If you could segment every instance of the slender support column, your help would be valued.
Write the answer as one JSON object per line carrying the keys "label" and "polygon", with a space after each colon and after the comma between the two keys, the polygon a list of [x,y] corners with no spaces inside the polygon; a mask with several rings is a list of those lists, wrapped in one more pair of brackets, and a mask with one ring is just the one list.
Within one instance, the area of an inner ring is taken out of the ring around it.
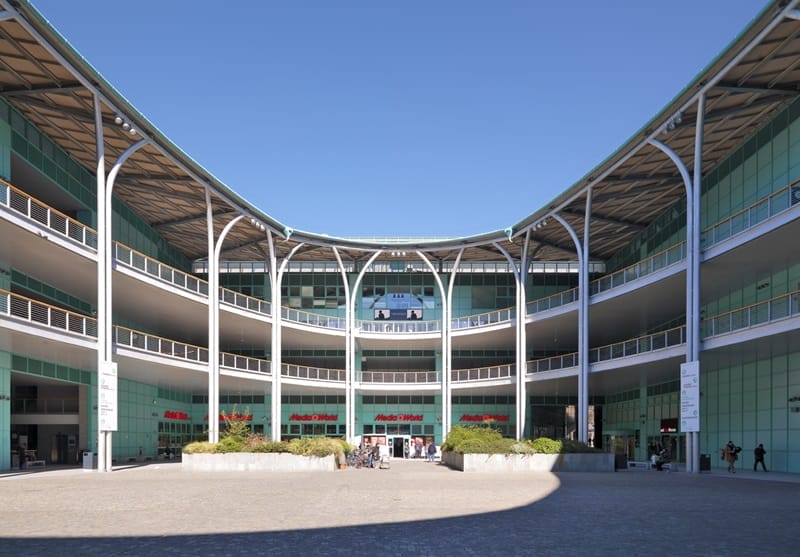
{"label": "slender support column", "polygon": [[[97,226],[98,234],[97,240],[98,266],[103,268],[98,271],[98,451],[98,470],[105,472],[112,470],[112,432],[117,430],[117,400],[112,402],[113,409],[109,411],[100,401],[102,389],[99,378],[108,372],[113,374],[116,382],[116,370],[113,361],[113,316],[112,293],[113,256],[112,229],[112,196],[116,178],[121,167],[131,155],[149,142],[144,139],[132,145],[121,154],[102,185],[100,175],[98,174],[98,220]],[[95,112],[97,141],[102,145],[102,115],[99,100],[95,99]],[[98,157],[98,171],[104,164],[104,153],[99,146]]]}
{"label": "slender support column", "polygon": [[[292,257],[304,244],[300,243],[295,246],[283,260],[275,273],[275,277],[272,286],[272,301],[273,329],[271,353],[272,384],[271,407],[271,422],[272,440],[280,442],[281,436],[282,372],[282,313],[280,289],[283,275]],[[271,254],[274,254],[273,247],[270,243]]]}
{"label": "slender support column", "polygon": [[345,337],[346,345],[345,349],[346,353],[345,366],[345,439],[352,444],[355,436],[354,425],[351,421],[351,414],[355,415],[351,410],[354,406],[354,401],[352,389],[353,385],[352,370],[354,370],[354,347],[351,324],[349,316],[353,310],[353,303],[351,302],[350,287],[346,271],[344,266],[338,249],[334,246],[332,249],[338,264],[345,291]]}
{"label": "slender support column", "polygon": [[219,345],[219,282],[218,273],[220,253],[225,238],[229,232],[244,216],[240,214],[227,223],[216,242],[212,258],[214,271],[213,282],[209,273],[209,314],[214,313],[211,325],[213,329],[209,338],[209,372],[210,376],[209,385],[209,442],[214,443],[219,442],[219,400],[220,396],[219,373],[220,350]]}
{"label": "slender support column", "polygon": [[[687,246],[686,273],[685,321],[687,331],[686,364],[699,363],[696,357],[699,352],[695,342],[699,339],[699,308],[695,308],[695,297],[700,294],[695,292],[695,288],[700,286],[695,277],[699,263],[699,232],[696,219],[700,214],[695,207],[695,195],[699,196],[699,192],[694,192],[693,182],[685,165],[678,155],[670,148],[657,140],[651,139],[649,143],[660,150],[668,156],[679,170],[684,183],[686,195],[686,242]],[[700,472],[694,466],[695,460],[699,463],[699,454],[695,456],[696,449],[694,432],[687,432],[687,472],[694,473]],[[698,138],[696,134],[695,148],[696,154],[698,149],[702,152],[702,145],[698,145]],[[704,110],[704,101],[697,105],[701,114]],[[702,130],[695,130],[699,137],[702,142]],[[697,166],[696,169],[698,184],[701,177]],[[698,120],[702,127],[702,116],[698,113]],[[696,162],[702,167],[702,160],[698,161],[696,156]]]}
{"label": "slender support column", "polygon": [[[697,362],[699,375],[701,374],[699,357],[700,347],[700,276],[701,270],[700,243],[701,221],[700,216],[704,134],[704,124],[706,93],[699,96],[696,124],[692,195],[693,221],[694,225],[693,236],[692,302],[692,345],[691,362]],[[700,473],[700,447],[699,438],[701,425],[698,418],[698,430],[690,433],[692,441],[691,465],[689,471],[696,474]],[[698,391],[697,396],[697,411],[699,417],[702,403]]]}
{"label": "slender support column", "polygon": [[529,249],[531,229],[526,232],[525,242],[523,248],[520,269],[520,283],[521,287],[518,291],[517,320],[516,319],[517,337],[518,383],[517,401],[516,405],[518,409],[517,421],[523,425],[518,428],[520,439],[526,436],[527,414],[527,332],[526,326],[527,322],[527,298],[526,289],[527,277],[530,265]]}
{"label": "slender support column", "polygon": [[525,358],[521,351],[521,331],[525,325],[524,317],[525,313],[524,305],[524,286],[522,280],[523,268],[526,263],[526,257],[524,253],[518,268],[510,254],[502,246],[495,242],[494,247],[504,255],[513,269],[516,287],[515,307],[516,311],[515,336],[515,372],[516,376],[515,397],[515,411],[516,429],[515,438],[520,441],[524,435],[525,414],[525,381],[527,373]]}
{"label": "slender support column", "polygon": [[555,214],[551,216],[562,225],[569,233],[574,243],[579,260],[579,311],[578,344],[579,373],[578,380],[578,441],[588,443],[588,334],[587,318],[585,309],[588,305],[588,288],[587,271],[588,267],[585,261],[585,251],[575,231],[563,218]]}
{"label": "slender support column", "polygon": [[105,188],[105,177],[104,140],[101,104],[98,96],[94,94],[94,102],[96,137],[96,181],[97,217],[96,228],[98,232],[97,237],[97,334],[98,338],[97,361],[98,400],[97,431],[98,435],[97,440],[98,470],[107,471],[105,458],[102,459],[102,465],[99,457],[106,454],[106,433],[101,430],[101,414],[99,400],[100,375],[104,365],[110,358],[110,353],[107,352],[106,331],[105,323],[109,320],[107,312],[111,309],[106,306],[105,288],[107,283],[105,262],[106,258],[106,244],[103,227],[106,223],[104,196]]}
{"label": "slender support column", "polygon": [[581,393],[581,403],[577,412],[581,417],[579,424],[583,429],[583,441],[589,443],[588,425],[589,415],[588,411],[589,405],[589,364],[588,360],[589,348],[589,279],[590,233],[592,198],[592,188],[588,187],[586,195],[583,246],[583,253],[579,269],[579,322],[580,332],[579,347],[580,367],[582,375],[582,381],[580,381]]}
{"label": "slender support column", "polygon": [[[431,272],[438,286],[443,299],[442,310],[442,376],[441,380],[442,406],[442,440],[445,438],[451,427],[451,396],[449,390],[450,376],[450,371],[447,364],[450,351],[449,339],[450,321],[450,316],[447,301],[447,291],[444,287],[436,268],[422,251],[416,251],[417,255],[424,261]],[[459,252],[459,262],[461,255],[462,252]]]}
{"label": "slender support column", "polygon": [[[447,296],[442,306],[446,306],[448,318],[446,321],[442,321],[443,333],[444,333],[447,346],[447,353],[443,355],[442,384],[443,412],[443,424],[442,433],[443,441],[448,436],[453,424],[452,409],[452,371],[453,367],[452,358],[452,329],[453,299],[456,275],[464,252],[463,248],[459,250],[455,261],[448,285]],[[445,416],[448,418],[445,422]]]}
{"label": "slender support column", "polygon": [[213,210],[211,202],[211,189],[206,185],[205,190],[206,216],[207,250],[208,317],[208,341],[207,339],[209,357],[207,365],[209,402],[208,403],[208,442],[213,443],[218,442],[218,420],[212,420],[214,407],[212,403],[213,393],[217,392],[215,378],[213,359],[211,355],[214,351],[214,344],[218,336],[217,312],[212,301],[212,292],[217,291],[216,281],[218,277],[217,263],[214,257],[214,243]]}
{"label": "slender support column", "polygon": [[356,309],[358,301],[358,293],[360,285],[367,270],[372,264],[383,252],[380,250],[372,254],[359,272],[355,280],[348,300],[349,310],[346,314],[346,325],[347,329],[350,333],[351,342],[349,347],[350,353],[350,367],[346,368],[347,383],[349,383],[348,391],[350,394],[350,404],[347,409],[347,423],[346,427],[348,432],[352,432],[352,440],[358,435],[355,422],[355,411],[356,401],[355,390],[357,382],[355,375],[355,357]]}

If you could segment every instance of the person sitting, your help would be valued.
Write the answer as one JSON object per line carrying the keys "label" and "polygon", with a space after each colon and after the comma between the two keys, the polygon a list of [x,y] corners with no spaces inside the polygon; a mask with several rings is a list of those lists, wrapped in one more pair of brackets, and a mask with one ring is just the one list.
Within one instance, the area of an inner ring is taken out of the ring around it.
{"label": "person sitting", "polygon": [[663,465],[670,462],[669,459],[669,453],[666,448],[662,448],[659,452],[657,456],[655,464],[658,471],[663,471]]}

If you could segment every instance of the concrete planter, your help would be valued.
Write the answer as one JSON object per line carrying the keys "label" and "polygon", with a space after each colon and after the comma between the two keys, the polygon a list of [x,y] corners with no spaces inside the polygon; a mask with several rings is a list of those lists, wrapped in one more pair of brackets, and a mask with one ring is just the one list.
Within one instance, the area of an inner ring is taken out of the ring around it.
{"label": "concrete planter", "polygon": [[335,457],[331,455],[323,457],[301,456],[285,453],[227,453],[221,454],[199,453],[188,454],[184,452],[181,463],[182,470],[192,471],[333,471],[337,468]]}
{"label": "concrete planter", "polygon": [[540,471],[563,472],[614,472],[614,453],[576,453],[554,454],[512,454],[508,455],[494,454],[464,454],[452,452],[445,452],[442,456],[442,462],[451,468],[466,472],[489,472],[498,473]]}

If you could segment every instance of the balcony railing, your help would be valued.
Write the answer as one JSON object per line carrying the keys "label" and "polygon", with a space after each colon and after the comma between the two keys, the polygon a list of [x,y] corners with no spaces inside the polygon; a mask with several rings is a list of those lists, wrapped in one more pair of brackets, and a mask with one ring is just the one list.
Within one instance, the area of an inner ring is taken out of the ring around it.
{"label": "balcony railing", "polygon": [[516,309],[512,307],[474,315],[459,317],[451,319],[451,326],[453,330],[457,330],[471,328],[478,328],[503,323],[513,323],[516,317]]}
{"label": "balcony railing", "polygon": [[245,295],[225,288],[220,288],[220,301],[246,310],[264,315],[271,315],[271,303],[254,297]]}
{"label": "balcony railing", "polygon": [[594,363],[638,355],[684,344],[686,340],[686,326],[681,326],[675,328],[596,348],[589,350],[589,362]]}
{"label": "balcony railing", "polygon": [[0,313],[15,317],[39,325],[92,338],[97,338],[97,327],[95,319],[9,292],[5,290],[0,290]]}
{"label": "balcony railing", "polygon": [[441,330],[441,320],[400,321],[362,320],[357,320],[355,326],[363,333],[382,333],[397,334],[426,333],[437,332]]}
{"label": "balcony railing", "polygon": [[319,327],[345,330],[346,326],[346,318],[315,313],[289,308],[285,306],[281,308],[281,315],[282,319],[294,322]]}
{"label": "balcony railing", "polygon": [[334,382],[346,382],[346,370],[342,370],[302,366],[291,364],[282,364],[281,375],[282,377]]}
{"label": "balcony railing", "polygon": [[510,378],[516,375],[515,365],[507,364],[505,365],[477,368],[461,369],[451,371],[451,378],[452,382],[464,382],[487,381]]}
{"label": "balcony railing", "polygon": [[271,374],[270,360],[259,359],[230,353],[220,353],[220,365],[224,367],[235,369],[241,371],[254,372],[264,374]]}
{"label": "balcony railing", "polygon": [[97,246],[97,235],[94,230],[79,222],[55,210],[4,181],[0,179],[0,204],[10,208],[47,227],[48,229],[94,250]]}
{"label": "balcony railing", "polygon": [[746,329],[800,315],[800,290],[775,297],[775,298],[730,311],[705,319],[701,323],[701,337],[707,338],[725,334],[740,330]]}
{"label": "balcony railing", "polygon": [[528,361],[526,364],[527,369],[527,373],[532,373],[556,370],[578,366],[578,353],[571,353],[563,355]]}
{"label": "balcony railing", "polygon": [[76,396],[67,398],[13,398],[11,402],[11,414],[52,414],[56,415],[63,414],[79,414],[79,400]]}
{"label": "balcony railing", "polygon": [[115,241],[113,256],[119,262],[153,277],[190,292],[203,295],[208,295],[208,283],[180,270],[162,263],[150,257]]}
{"label": "balcony railing", "polygon": [[407,371],[385,370],[377,370],[373,371],[365,371],[359,372],[361,383],[400,384],[434,384],[439,383],[440,372],[434,371]]}
{"label": "balcony railing", "polygon": [[208,363],[208,349],[204,347],[178,342],[153,335],[147,334],[120,326],[114,326],[114,341],[117,345],[142,350],[163,356],[199,363]]}
{"label": "balcony railing", "polygon": [[727,218],[704,230],[701,234],[701,247],[706,249],[748,229],[785,210],[792,206],[792,189],[800,187],[799,183],[795,182]]}
{"label": "balcony railing", "polygon": [[[589,294],[593,295],[616,288],[658,271],[685,259],[686,246],[684,241],[625,268],[591,281],[589,287]],[[527,303],[527,312],[530,314],[552,309],[574,302],[578,300],[578,288],[572,288],[541,299],[531,301]]]}

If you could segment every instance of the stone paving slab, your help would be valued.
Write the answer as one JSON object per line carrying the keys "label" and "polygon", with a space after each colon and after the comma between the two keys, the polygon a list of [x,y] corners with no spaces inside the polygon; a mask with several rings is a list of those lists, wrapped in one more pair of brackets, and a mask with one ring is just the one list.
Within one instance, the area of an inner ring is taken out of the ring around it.
{"label": "stone paving slab", "polygon": [[503,475],[455,472],[437,463],[394,460],[389,470],[351,469],[330,473],[218,472],[184,472],[176,461],[118,468],[109,473],[77,469],[0,474],[0,555],[121,555],[403,555],[727,555],[797,556],[800,550],[794,531],[800,506],[800,484],[794,475],[740,473],[733,475],[718,473],[695,475],[649,471],[622,471],[614,473],[519,473]]}

